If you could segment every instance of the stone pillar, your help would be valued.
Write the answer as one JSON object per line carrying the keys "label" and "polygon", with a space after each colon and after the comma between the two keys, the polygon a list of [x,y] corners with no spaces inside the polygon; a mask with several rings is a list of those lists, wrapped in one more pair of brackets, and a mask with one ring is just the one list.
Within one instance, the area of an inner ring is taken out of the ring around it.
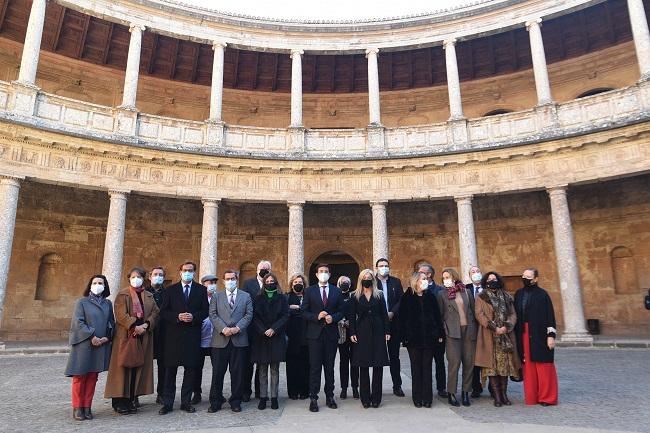
{"label": "stone pillar", "polygon": [[202,228],[199,278],[209,274],[216,275],[217,269],[217,251],[218,229],[218,207],[221,200],[213,198],[205,198],[202,200],[203,206],[203,217]]}
{"label": "stone pillar", "polygon": [[368,63],[368,86],[369,108],[369,125],[381,125],[380,101],[379,88],[379,79],[377,58],[379,52],[378,48],[371,48],[366,50],[366,56]]}
{"label": "stone pillar", "polygon": [[389,259],[389,246],[387,220],[387,201],[371,201],[370,205],[372,209],[372,221],[373,243],[373,267],[378,259],[383,258]]}
{"label": "stone pillar", "polygon": [[142,34],[145,30],[145,26],[140,24],[130,24],[130,31],[131,34],[130,39],[126,70],[125,75],[122,105],[119,107],[132,110],[136,110],[136,102],[139,73],[142,39]]}
{"label": "stone pillar", "polygon": [[593,342],[593,337],[587,333],[583,307],[579,274],[579,269],[575,249],[570,213],[567,198],[567,185],[547,189],[550,199],[555,249],[563,308],[564,324],[564,332],[561,337],[562,341],[577,342]]}
{"label": "stone pillar", "polygon": [[304,202],[300,201],[291,201],[287,203],[289,210],[288,254],[288,278],[297,273],[304,274],[304,245],[303,218]]}
{"label": "stone pillar", "polygon": [[17,81],[23,84],[30,85],[35,85],[38,63],[46,10],[47,0],[33,0],[26,33],[20,67],[19,76]]}
{"label": "stone pillar", "polygon": [[110,204],[103,257],[102,274],[106,276],[110,287],[111,294],[110,299],[114,300],[115,296],[123,285],[121,271],[122,273],[124,243],[126,210],[127,201],[130,191],[109,190]]}
{"label": "stone pillar", "polygon": [[303,126],[302,105],[302,56],[305,52],[299,49],[295,49],[291,51],[292,66],[291,81],[291,122],[290,127],[299,128]]}
{"label": "stone pillar", "polygon": [[450,109],[450,120],[458,120],[464,118],[460,86],[460,82],[457,61],[455,46],[456,46],[456,39],[451,39],[443,41],[443,47],[445,51],[447,81]]}
{"label": "stone pillar", "polygon": [[469,279],[469,271],[472,266],[478,266],[478,259],[473,215],[472,204],[472,196],[455,197],[457,205],[458,217],[459,243],[460,263],[460,272],[462,280],[467,283],[471,282]]}
{"label": "stone pillar", "polygon": [[222,116],[223,84],[224,62],[224,51],[226,44],[219,41],[214,41],[212,47],[214,51],[214,56],[212,72],[210,110],[209,120],[213,122],[222,122]]}
{"label": "stone pillar", "polygon": [[631,23],[631,27],[634,41],[637,58],[641,76],[640,80],[646,80],[650,78],[650,33],[648,28],[648,24],[644,8],[643,0],[627,0],[628,9]]}
{"label": "stone pillar", "polygon": [[4,312],[4,305],[11,258],[16,216],[20,186],[20,178],[0,175],[0,227],[3,227],[0,231],[0,326],[2,323]]}
{"label": "stone pillar", "polygon": [[525,25],[529,33],[531,53],[538,101],[538,105],[550,104],[553,102],[548,74],[541,29],[542,18],[526,21]]}

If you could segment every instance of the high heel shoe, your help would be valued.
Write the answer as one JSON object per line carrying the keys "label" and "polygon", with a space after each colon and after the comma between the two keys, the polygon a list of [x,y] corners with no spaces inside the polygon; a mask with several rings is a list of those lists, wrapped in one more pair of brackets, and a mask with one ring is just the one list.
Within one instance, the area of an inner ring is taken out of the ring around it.
{"label": "high heel shoe", "polygon": [[455,394],[449,393],[448,394],[448,402],[451,406],[458,407],[460,406],[460,404],[457,400]]}
{"label": "high heel shoe", "polygon": [[508,380],[509,380],[508,376],[501,376],[501,383],[500,381],[501,387],[501,399],[504,405],[509,406],[513,405],[512,404],[507,395]]}

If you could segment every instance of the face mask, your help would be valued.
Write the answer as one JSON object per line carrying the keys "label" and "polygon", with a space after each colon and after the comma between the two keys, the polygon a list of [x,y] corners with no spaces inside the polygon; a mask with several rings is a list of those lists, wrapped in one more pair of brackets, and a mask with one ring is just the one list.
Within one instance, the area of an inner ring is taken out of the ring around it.
{"label": "face mask", "polygon": [[90,290],[91,292],[96,295],[99,296],[104,292],[104,285],[102,284],[92,284]]}
{"label": "face mask", "polygon": [[207,289],[208,293],[212,294],[216,293],[217,289],[217,285],[215,284],[209,284],[207,287]]}
{"label": "face mask", "polygon": [[258,274],[261,277],[259,278],[264,278],[265,276],[269,274],[270,271],[267,269],[261,269]]}
{"label": "face mask", "polygon": [[427,281],[429,280],[421,280],[420,282],[420,286],[422,290],[424,290],[428,289],[429,282]]}
{"label": "face mask", "polygon": [[237,286],[237,281],[235,280],[228,280],[224,283],[226,290],[228,290],[230,292],[234,291]]}
{"label": "face mask", "polygon": [[350,284],[346,282],[342,282],[344,283],[341,283],[340,288],[343,292],[348,292],[350,288]]}
{"label": "face mask", "polygon": [[265,290],[268,292],[275,292],[277,289],[277,284],[275,283],[271,283],[267,285]]}
{"label": "face mask", "polygon": [[524,278],[522,276],[522,281],[525,287],[529,287],[533,286],[533,284],[532,279]]}
{"label": "face mask", "polygon": [[304,288],[304,285],[302,284],[297,284],[293,286],[293,290],[298,293],[302,292]]}
{"label": "face mask", "polygon": [[371,280],[362,280],[361,283],[362,287],[367,288],[371,288],[373,285],[373,281]]}
{"label": "face mask", "polygon": [[192,281],[194,276],[194,272],[187,271],[183,271],[181,275],[183,281],[188,282]]}
{"label": "face mask", "polygon": [[135,288],[139,288],[141,287],[143,283],[143,279],[140,277],[131,277],[130,280],[131,286]]}
{"label": "face mask", "polygon": [[318,279],[321,283],[325,283],[329,281],[330,275],[329,273],[318,273],[317,275]]}
{"label": "face mask", "polygon": [[164,280],[164,276],[156,275],[158,276],[152,276],[150,279],[152,285],[159,285],[163,284]]}
{"label": "face mask", "polygon": [[381,276],[387,276],[389,273],[389,267],[387,266],[382,266],[378,268],[378,271]]}
{"label": "face mask", "polygon": [[471,279],[474,283],[478,283],[480,282],[482,278],[482,274],[479,272],[480,273],[475,273],[471,275]]}
{"label": "face mask", "polygon": [[486,283],[486,287],[489,289],[494,290],[499,289],[502,287],[500,282],[498,281],[489,281]]}
{"label": "face mask", "polygon": [[444,286],[448,288],[452,287],[453,285],[453,280],[449,279],[444,279],[443,282]]}

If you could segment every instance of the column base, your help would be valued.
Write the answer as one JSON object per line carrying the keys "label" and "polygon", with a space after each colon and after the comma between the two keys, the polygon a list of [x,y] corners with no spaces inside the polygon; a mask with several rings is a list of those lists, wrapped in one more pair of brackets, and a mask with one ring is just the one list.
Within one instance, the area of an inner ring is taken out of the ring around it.
{"label": "column base", "polygon": [[553,131],[557,130],[560,126],[559,121],[557,110],[557,103],[553,101],[549,102],[538,105],[534,108],[537,118],[538,122],[538,129],[542,131]]}
{"label": "column base", "polygon": [[568,343],[578,345],[584,344],[589,345],[593,344],[594,337],[586,332],[570,332],[566,333],[563,333],[560,338],[560,342],[564,344]]}
{"label": "column base", "polygon": [[34,84],[18,81],[13,81],[11,84],[11,93],[9,99],[8,110],[18,115],[27,116],[33,116],[36,114],[38,93],[41,89]]}
{"label": "column base", "polygon": [[306,128],[299,126],[291,126],[287,128],[288,134],[288,140],[287,147],[288,151],[292,153],[301,154],[305,152],[306,146]]}
{"label": "column base", "polygon": [[373,124],[372,123],[367,126],[366,131],[367,137],[366,150],[368,154],[372,154],[387,155],[388,153],[386,148],[385,137],[385,129],[382,125],[377,123]]}
{"label": "column base", "polygon": [[469,135],[467,127],[467,119],[463,117],[458,118],[450,118],[447,123],[448,135],[448,143],[452,148],[466,147],[469,143]]}
{"label": "column base", "polygon": [[125,106],[116,107],[116,119],[115,132],[120,135],[136,137],[138,133],[138,115],[139,113],[135,107]]}
{"label": "column base", "polygon": [[206,125],[206,130],[207,144],[212,147],[225,148],[225,123],[221,121],[213,120],[209,119],[205,121]]}

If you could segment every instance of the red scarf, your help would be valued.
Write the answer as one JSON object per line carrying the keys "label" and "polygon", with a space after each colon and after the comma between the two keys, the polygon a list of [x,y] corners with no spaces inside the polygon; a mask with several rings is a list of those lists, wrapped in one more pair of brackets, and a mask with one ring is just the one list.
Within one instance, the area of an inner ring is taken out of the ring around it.
{"label": "red scarf", "polygon": [[143,300],[141,304],[140,298],[137,296],[144,291],[144,285],[139,288],[130,287],[130,293],[132,301],[132,309],[134,314],[138,319],[142,319],[144,317],[143,304]]}
{"label": "red scarf", "polygon": [[463,292],[464,292],[466,288],[464,284],[460,281],[456,281],[454,286],[447,288],[448,298],[449,300],[453,300],[456,298],[456,294],[458,291]]}

